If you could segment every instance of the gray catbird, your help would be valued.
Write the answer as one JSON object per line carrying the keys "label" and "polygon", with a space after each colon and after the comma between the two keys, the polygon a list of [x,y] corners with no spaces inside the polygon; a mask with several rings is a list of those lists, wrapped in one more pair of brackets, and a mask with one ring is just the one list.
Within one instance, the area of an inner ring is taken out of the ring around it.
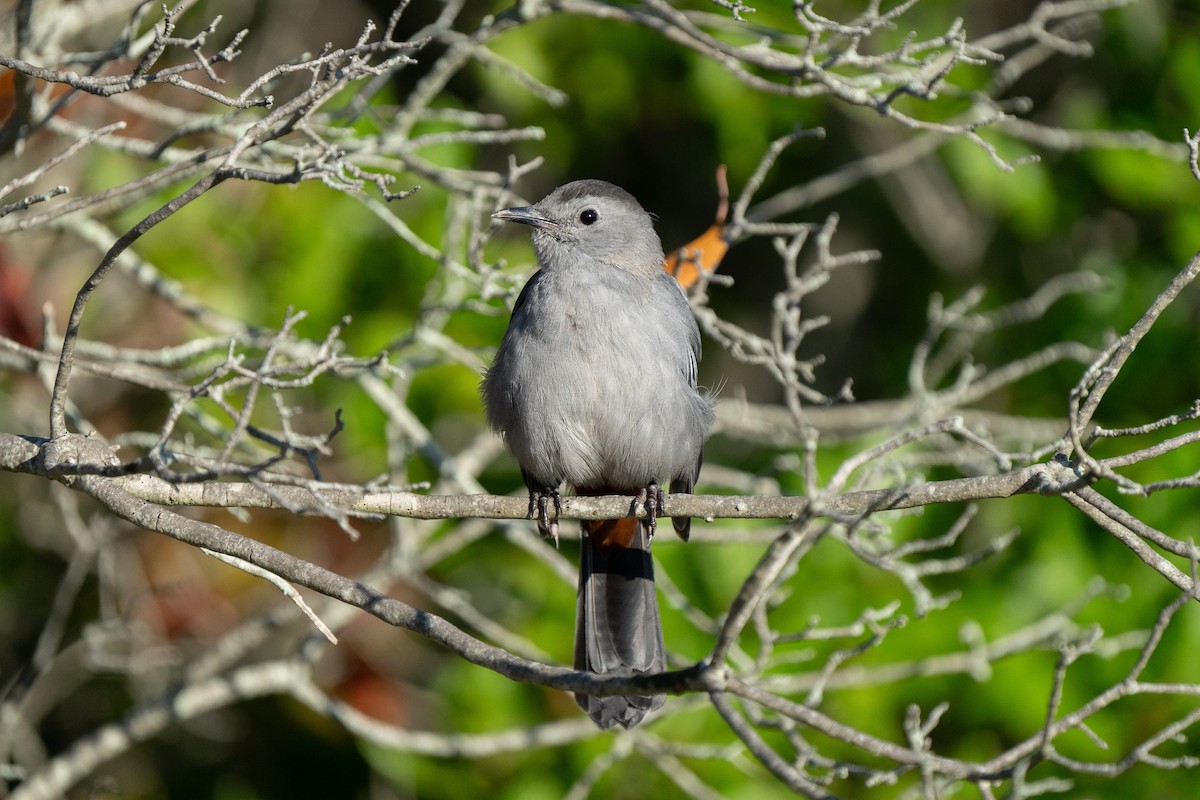
{"label": "gray catbird", "polygon": [[[498,211],[493,217],[529,225],[540,268],[518,296],[506,334],[481,387],[487,417],[519,462],[542,533],[557,535],[557,523],[548,520],[547,501],[559,504],[558,486],[565,481],[581,495],[631,494],[646,498],[648,520],[584,521],[576,621],[575,668],[601,674],[631,675],[664,671],[666,659],[649,549],[661,496],[658,480],[669,479],[671,491],[691,492],[700,469],[703,443],[713,417],[710,401],[696,389],[701,344],[697,326],[680,285],[663,270],[664,253],[650,217],[627,191],[601,180],[580,180],[558,188],[536,205]],[[578,703],[601,728],[637,725],[648,711],[662,707],[664,696],[575,696]],[[675,531],[686,541],[691,519],[673,519]]]}

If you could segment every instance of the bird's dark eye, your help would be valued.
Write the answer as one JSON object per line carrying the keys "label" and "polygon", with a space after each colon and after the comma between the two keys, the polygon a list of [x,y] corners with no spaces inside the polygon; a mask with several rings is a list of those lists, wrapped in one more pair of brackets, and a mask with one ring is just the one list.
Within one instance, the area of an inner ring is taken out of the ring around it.
{"label": "bird's dark eye", "polygon": [[591,225],[598,221],[599,216],[596,210],[590,208],[581,212],[579,219],[585,225]]}

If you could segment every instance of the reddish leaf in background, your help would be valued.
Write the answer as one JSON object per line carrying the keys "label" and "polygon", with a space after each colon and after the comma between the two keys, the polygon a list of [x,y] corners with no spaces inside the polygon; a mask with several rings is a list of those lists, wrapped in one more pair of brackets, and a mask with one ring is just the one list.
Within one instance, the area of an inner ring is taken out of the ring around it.
{"label": "reddish leaf in background", "polygon": [[15,107],[15,85],[14,72],[10,70],[6,70],[0,76],[0,123],[6,122],[13,111]]}
{"label": "reddish leaf in background", "polygon": [[0,245],[0,334],[23,345],[31,347],[37,346],[40,336],[34,323],[31,318],[34,302],[30,296],[30,272],[10,259],[7,249]]}
{"label": "reddish leaf in background", "polygon": [[725,165],[718,166],[716,178],[719,197],[718,207],[713,225],[692,241],[668,254],[664,263],[664,269],[675,278],[685,288],[690,288],[700,280],[700,270],[707,274],[714,272],[720,264],[727,251],[729,246],[723,235],[723,228],[728,212],[729,196]]}
{"label": "reddish leaf in background", "polygon": [[401,685],[396,679],[383,675],[351,647],[341,653],[343,675],[336,686],[331,689],[332,694],[363,713],[383,723],[401,726],[411,723],[409,706]]}

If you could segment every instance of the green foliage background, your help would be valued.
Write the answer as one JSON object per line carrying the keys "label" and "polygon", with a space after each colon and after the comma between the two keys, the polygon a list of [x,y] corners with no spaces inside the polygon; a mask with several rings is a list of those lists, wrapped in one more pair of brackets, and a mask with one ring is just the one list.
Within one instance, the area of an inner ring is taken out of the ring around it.
{"label": "green foliage background", "polygon": [[[1200,187],[1180,161],[1119,147],[1052,153],[993,132],[985,134],[1007,158],[1036,153],[1043,159],[1006,175],[969,142],[951,142],[935,156],[975,221],[981,255],[955,266],[940,265],[910,233],[882,188],[870,182],[793,216],[814,221],[839,213],[838,249],[879,248],[884,259],[828,286],[814,301],[813,314],[831,313],[834,322],[810,340],[813,353],[827,353],[819,378],[828,390],[850,377],[860,400],[899,398],[931,293],[953,298],[982,282],[992,307],[1021,298],[1057,274],[1087,268],[1105,277],[1106,289],[1060,303],[1046,318],[991,341],[978,359],[992,365],[1060,338],[1099,346],[1110,331],[1124,331],[1200,246]],[[793,145],[772,172],[762,196],[823,174],[874,150],[873,144],[910,135],[863,109],[756,94],[698,55],[670,47],[647,30],[554,14],[503,37],[493,48],[570,98],[560,109],[535,98],[502,72],[479,67],[453,81],[448,106],[503,113],[514,126],[541,126],[545,140],[508,147],[447,146],[424,154],[437,163],[460,168],[542,156],[546,164],[518,188],[531,201],[570,178],[599,177],[624,185],[657,215],[664,245],[681,245],[709,224],[715,203],[713,169],[726,163],[734,193],[745,183],[768,143],[798,125],[825,128],[826,137]],[[229,183],[146,237],[137,249],[224,314],[276,326],[288,305],[308,312],[303,332],[317,338],[346,314],[354,319],[344,337],[358,354],[401,350],[424,291],[442,275],[353,200],[319,185],[282,188]],[[130,760],[154,764],[135,795],[234,798],[325,796],[552,798],[561,796],[614,737],[480,761],[418,757],[366,745],[288,701],[261,701],[224,713],[225,739],[200,729],[174,732]],[[915,654],[958,651],[966,629],[977,624],[994,641],[1079,596],[1096,576],[1125,588],[1093,600],[1080,617],[1113,632],[1146,628],[1175,591],[1121,546],[1057,499],[1024,497],[982,505],[967,538],[982,542],[1016,526],[1023,533],[1007,552],[938,587],[963,595],[949,608],[893,634],[861,662],[875,665]],[[1193,4],[1150,1],[1104,14],[1092,59],[1053,57],[1009,92],[1033,98],[1032,120],[1079,130],[1143,130],[1172,143],[1200,125],[1200,14]],[[906,707],[955,700],[933,738],[938,749],[980,759],[1040,727],[1056,653],[1039,651],[1001,660],[984,683],[966,675],[934,676],[828,694],[823,709],[888,739],[898,739]],[[348,645],[388,654],[392,678],[421,686],[403,691],[414,728],[478,733],[577,713],[568,697],[498,678],[372,619],[353,626]],[[441,565],[438,578],[470,590],[478,605],[518,597],[520,606],[497,611],[564,664],[570,657],[573,591],[506,539],[495,535]],[[1184,410],[1199,396],[1195,289],[1162,319],[1102,408],[1101,425],[1132,425]],[[832,540],[802,561],[792,595],[776,613],[781,626],[848,623],[865,607],[910,600],[894,578],[867,569]],[[362,482],[386,471],[384,416],[349,383],[320,382],[306,412],[323,421],[342,406],[347,424],[325,478]],[[718,615],[761,553],[762,545],[676,544],[663,537],[655,558],[694,604]],[[431,364],[407,381],[405,401],[451,452],[484,425],[477,397],[478,375],[458,365]],[[734,248],[723,267],[736,283],[713,291],[713,307],[751,329],[759,328],[771,295],[783,283],[766,242]],[[41,608],[63,563],[0,535],[0,608]],[[922,3],[903,17],[895,42],[911,28],[930,36],[961,15],[969,35],[993,30],[1027,15],[1033,2]],[[1188,797],[1198,774],[1136,767],[1115,781],[1080,777],[1071,797]],[[987,400],[991,409],[1060,418],[1079,369],[1060,365]],[[1141,698],[1099,718],[1095,730],[1121,755],[1183,711],[1187,704]],[[720,797],[787,797],[783,788],[742,756],[686,760]],[[599,780],[596,797],[674,797],[680,792],[636,750]],[[1200,615],[1186,608],[1155,658],[1155,680],[1195,681]],[[1198,523],[1194,491],[1145,498],[1116,498],[1148,523],[1186,540]],[[766,373],[747,370],[707,342],[701,381],[762,402],[779,398]],[[1062,708],[1070,710],[1119,678],[1135,656],[1128,650],[1110,658],[1088,656],[1073,669]],[[190,332],[183,322],[146,330],[118,314],[95,314],[91,338],[150,346],[182,341]],[[777,477],[799,491],[784,454],[716,439],[710,460]],[[730,740],[712,708],[698,705],[660,724],[664,735],[703,744]],[[459,342],[486,355],[498,341],[506,322],[498,304],[493,315],[460,311],[452,325]],[[445,198],[430,187],[404,201],[399,214],[420,235],[436,242],[444,224]],[[47,265],[39,288],[62,309],[90,267],[84,257],[76,264]],[[664,606],[668,647],[689,660],[704,656],[710,642]],[[0,662],[6,676],[29,656],[38,620],[21,622],[1,611],[12,647]],[[896,522],[897,537],[927,537],[943,531],[960,509],[933,509]],[[330,35],[322,22],[362,17],[341,4],[324,4],[295,35],[314,49]],[[526,237],[511,231],[495,239],[488,254],[528,273],[532,257]],[[103,398],[90,403],[91,417],[119,432],[130,414],[162,414],[153,397],[141,409],[103,409]],[[82,717],[101,717],[121,703],[100,691],[100,708],[63,709],[61,746]],[[17,477],[4,477],[0,530],[21,527]],[[503,459],[486,476],[489,491],[507,494],[521,485],[514,465]],[[110,185],[132,167],[109,155],[89,166],[95,187]],[[1178,475],[1196,471],[1195,451],[1181,450],[1155,468]],[[786,27],[790,4],[762,2],[753,20]],[[298,523],[255,516],[281,541],[299,546]],[[415,453],[395,480],[431,480],[434,469]],[[1105,760],[1082,735],[1061,742],[1068,756]],[[401,27],[415,29],[439,4],[415,0]],[[911,100],[905,110],[927,119],[957,111],[951,98],[924,110]],[[824,475],[861,441],[822,450]],[[426,66],[402,72],[392,91],[399,100]],[[160,201],[153,197],[115,222],[129,225]],[[986,69],[963,68],[956,82],[985,81]],[[220,3],[201,3],[184,19],[207,19]],[[798,656],[819,665],[827,653],[809,643]],[[475,16],[501,11],[504,3],[473,3]],[[829,17],[861,3],[819,3]],[[1163,753],[1197,753],[1194,743],[1164,746]],[[97,301],[125,309],[108,285]],[[365,532],[364,553],[384,535],[382,528]],[[870,797],[900,796],[899,789],[879,787]],[[384,19],[391,8],[379,2],[370,13]]]}

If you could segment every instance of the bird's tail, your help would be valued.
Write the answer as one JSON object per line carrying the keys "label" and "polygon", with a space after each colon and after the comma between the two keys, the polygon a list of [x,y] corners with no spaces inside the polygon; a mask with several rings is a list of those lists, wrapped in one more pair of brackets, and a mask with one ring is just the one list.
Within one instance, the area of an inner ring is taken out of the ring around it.
{"label": "bird's tail", "polygon": [[[655,589],[648,528],[642,521],[629,518],[603,521],[584,521],[577,606],[575,645],[575,668],[599,674],[632,675],[665,671],[666,665],[665,648]],[[617,725],[628,729],[638,724],[647,712],[662,707],[665,696],[596,696],[577,694],[574,699],[601,729]]]}

